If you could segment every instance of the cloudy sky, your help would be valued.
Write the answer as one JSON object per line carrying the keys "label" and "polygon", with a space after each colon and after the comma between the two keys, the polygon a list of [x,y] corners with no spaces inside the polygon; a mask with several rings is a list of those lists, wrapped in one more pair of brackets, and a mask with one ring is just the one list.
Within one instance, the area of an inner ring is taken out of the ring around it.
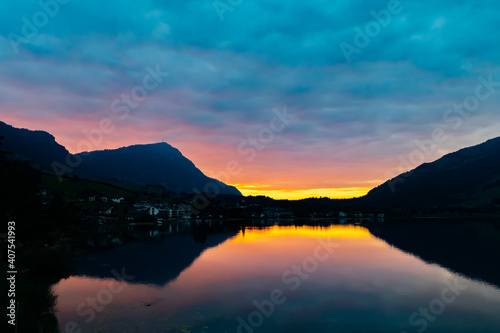
{"label": "cloudy sky", "polygon": [[[228,163],[236,161],[240,169],[222,180],[235,185],[245,194],[263,194],[278,198],[295,198],[313,196],[348,197],[362,194],[399,172],[463,147],[477,144],[500,134],[500,1],[421,0],[417,1],[355,0],[351,1],[213,0],[129,1],[7,0],[0,3],[0,119],[17,127],[46,130],[72,152],[165,141],[177,148],[209,176],[223,175]],[[100,130],[104,118],[107,131]]]}

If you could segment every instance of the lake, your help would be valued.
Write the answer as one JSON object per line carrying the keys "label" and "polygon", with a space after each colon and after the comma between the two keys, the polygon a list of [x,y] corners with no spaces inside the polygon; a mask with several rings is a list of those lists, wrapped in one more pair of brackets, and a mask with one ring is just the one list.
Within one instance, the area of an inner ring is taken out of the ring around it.
{"label": "lake", "polygon": [[[119,237],[106,236],[100,240],[88,240],[89,246],[106,245],[101,250],[91,252],[77,260],[75,275],[52,286],[57,299],[57,316],[61,332],[238,332],[242,333],[265,332],[491,332],[500,332],[500,298],[498,256],[496,244],[498,233],[497,223],[453,222],[436,226],[438,222],[405,223],[391,224],[376,221],[362,224],[281,225],[276,222],[255,222],[236,227],[207,226],[167,226],[139,231],[142,237],[128,237],[126,241]],[[489,235],[483,242],[467,227]],[[464,258],[460,252],[468,246],[475,249],[464,251],[479,260]],[[396,239],[384,240],[381,236],[388,233]],[[482,249],[490,240],[493,248]]]}

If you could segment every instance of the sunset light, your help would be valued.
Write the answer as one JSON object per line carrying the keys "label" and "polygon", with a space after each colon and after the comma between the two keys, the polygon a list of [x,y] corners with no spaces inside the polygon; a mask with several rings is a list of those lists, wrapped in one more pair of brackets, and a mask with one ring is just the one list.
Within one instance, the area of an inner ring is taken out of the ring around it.
{"label": "sunset light", "polygon": [[0,332],[121,333],[145,332],[186,333],[349,333],[360,332],[499,333],[500,316],[500,228],[500,1],[459,0],[305,0],[152,0],[0,0],[0,225],[1,265],[4,290]]}

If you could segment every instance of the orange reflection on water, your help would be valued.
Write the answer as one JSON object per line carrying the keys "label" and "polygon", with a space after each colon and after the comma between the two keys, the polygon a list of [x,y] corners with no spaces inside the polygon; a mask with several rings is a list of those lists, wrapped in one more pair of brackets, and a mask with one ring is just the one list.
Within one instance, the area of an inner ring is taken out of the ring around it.
{"label": "orange reflection on water", "polygon": [[[247,227],[220,245],[207,249],[173,280],[164,285],[150,285],[127,283],[120,283],[120,292],[112,295],[112,300],[91,320],[76,309],[84,304],[83,310],[90,310],[89,298],[96,298],[116,280],[85,277],[72,277],[61,281],[53,288],[58,297],[58,318],[62,329],[70,321],[77,322],[83,332],[90,331],[123,332],[140,324],[142,331],[165,331],[173,323],[189,323],[203,327],[214,318],[228,321],[231,330],[236,330],[235,318],[255,310],[253,301],[267,299],[273,289],[283,290],[291,301],[280,308],[286,316],[293,317],[296,303],[305,305],[315,302],[317,310],[334,312],[338,311],[365,310],[372,305],[375,312],[381,305],[391,310],[408,307],[408,314],[423,303],[415,294],[425,300],[432,299],[442,291],[444,279],[450,279],[454,274],[436,265],[430,265],[411,255],[400,251],[374,236],[364,227],[349,225],[335,225],[326,227],[297,226]],[[291,267],[301,267],[304,273],[305,263],[316,256],[318,248],[323,259],[316,262],[316,267],[308,271],[307,278],[300,279],[300,289],[291,290],[290,277],[297,277],[291,271]],[[162,266],[172,264],[167,260],[157,260],[150,265]],[[470,287],[465,293],[477,294],[476,287]],[[132,267],[127,267],[127,274],[137,274]],[[175,332],[188,328],[180,325]],[[407,320],[406,310],[402,319]]]}
{"label": "orange reflection on water", "polygon": [[[326,227],[296,226],[274,226],[262,228],[254,227],[248,227],[240,231],[238,235],[215,248],[209,249],[202,254],[193,265],[185,270],[181,275],[182,279],[172,282],[179,288],[188,289],[201,284],[226,285],[236,280],[250,280],[265,276],[273,276],[279,281],[283,272],[295,265],[300,265],[306,258],[315,256],[315,250],[320,247],[320,254],[328,254],[328,258],[321,266],[319,270],[325,272],[333,267],[354,266],[362,270],[375,270],[386,265],[393,265],[399,262],[408,260],[406,256],[400,252],[395,251],[383,241],[372,236],[366,228],[352,225],[334,225]],[[323,247],[325,243],[336,244],[328,250]],[[203,276],[201,282],[198,276]]]}
{"label": "orange reflection on water", "polygon": [[263,228],[250,227],[243,230],[234,238],[230,241],[235,243],[244,242],[251,242],[264,237],[269,238],[283,237],[288,238],[324,238],[357,239],[368,239],[373,237],[367,229],[362,227],[350,225],[342,226],[315,227],[309,226],[280,226],[277,225],[269,227]]}

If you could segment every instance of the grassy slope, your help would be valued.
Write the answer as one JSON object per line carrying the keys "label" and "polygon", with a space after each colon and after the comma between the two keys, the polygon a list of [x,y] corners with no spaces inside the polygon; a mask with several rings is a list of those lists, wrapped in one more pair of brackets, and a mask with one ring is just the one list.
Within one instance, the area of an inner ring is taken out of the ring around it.
{"label": "grassy slope", "polygon": [[478,185],[472,195],[465,197],[466,201],[463,206],[472,208],[484,205],[495,199],[500,198],[500,176],[493,178],[489,179],[486,183]]}
{"label": "grassy slope", "polygon": [[[121,184],[123,187],[111,184],[84,179],[65,178],[61,183],[56,176],[45,174],[42,177],[41,187],[56,191],[62,193],[64,198],[68,200],[76,200],[78,197],[78,193],[88,190],[95,191],[109,197],[121,197],[128,198],[137,195],[140,188],[129,189],[126,184]],[[151,196],[139,193],[138,200],[146,200],[151,199]]]}

